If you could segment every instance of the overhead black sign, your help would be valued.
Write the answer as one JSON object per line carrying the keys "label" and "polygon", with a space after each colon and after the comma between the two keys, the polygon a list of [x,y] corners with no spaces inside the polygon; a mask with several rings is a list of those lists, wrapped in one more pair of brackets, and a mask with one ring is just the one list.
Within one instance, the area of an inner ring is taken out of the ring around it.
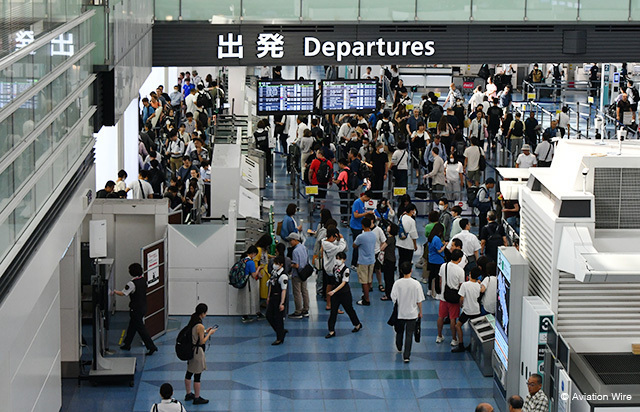
{"label": "overhead black sign", "polygon": [[155,22],[153,29],[153,66],[193,65],[198,66],[326,65],[379,64],[425,65],[438,64],[511,63],[552,62],[619,61],[621,56],[640,54],[640,42],[619,42],[619,29],[623,29],[628,38],[640,37],[640,25],[544,24],[527,23],[517,24],[448,24],[435,25],[415,24],[320,24],[262,25],[258,24],[220,25],[203,22]]}

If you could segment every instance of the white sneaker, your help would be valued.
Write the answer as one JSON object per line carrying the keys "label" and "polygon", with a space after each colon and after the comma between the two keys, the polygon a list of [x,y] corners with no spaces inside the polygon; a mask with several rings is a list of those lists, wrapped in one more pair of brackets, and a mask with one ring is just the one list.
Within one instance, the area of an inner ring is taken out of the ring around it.
{"label": "white sneaker", "polygon": [[454,340],[451,341],[450,345],[453,347],[455,347],[459,345],[458,341],[454,339]]}
{"label": "white sneaker", "polygon": [[438,344],[443,342],[444,340],[443,336],[437,336],[436,340],[436,344],[437,342]]}

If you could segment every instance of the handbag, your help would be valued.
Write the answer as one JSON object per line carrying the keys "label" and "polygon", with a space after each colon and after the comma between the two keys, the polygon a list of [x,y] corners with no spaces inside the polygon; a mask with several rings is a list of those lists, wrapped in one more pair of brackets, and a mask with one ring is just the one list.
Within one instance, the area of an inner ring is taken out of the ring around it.
{"label": "handbag", "polygon": [[419,183],[416,189],[415,195],[414,195],[416,198],[423,199],[423,200],[427,198],[429,190],[428,185],[427,187],[426,183],[420,182],[422,183]]}
{"label": "handbag", "polygon": [[276,230],[275,234],[279,236],[281,235],[282,225],[283,227],[283,221],[280,221],[277,223]]}
{"label": "handbag", "polygon": [[298,276],[303,283],[305,281],[313,274],[314,270],[313,266],[311,264],[307,264],[303,269],[298,271]]}
{"label": "handbag", "polygon": [[454,304],[459,303],[460,299],[460,295],[458,294],[458,290],[449,287],[447,282],[448,268],[448,263],[445,263],[445,279],[444,292],[443,296],[446,302]]}
{"label": "handbag", "polygon": [[414,333],[415,342],[418,343],[420,343],[421,337],[421,319],[419,316],[418,319],[417,318],[416,323]]}
{"label": "handbag", "polygon": [[384,263],[385,251],[380,251],[377,256],[377,259],[380,264],[382,264]]}
{"label": "handbag", "polygon": [[398,308],[397,303],[395,303],[393,309],[392,313],[387,323],[390,326],[394,326],[397,324],[398,320]]}

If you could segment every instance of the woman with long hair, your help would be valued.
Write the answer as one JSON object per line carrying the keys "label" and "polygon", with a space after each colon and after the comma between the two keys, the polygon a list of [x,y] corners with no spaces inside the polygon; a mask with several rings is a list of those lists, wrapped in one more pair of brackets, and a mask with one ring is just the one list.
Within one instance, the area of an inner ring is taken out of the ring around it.
{"label": "woman with long hair", "polygon": [[[206,370],[205,345],[211,336],[216,332],[217,328],[208,327],[206,330],[202,322],[207,314],[208,308],[206,304],[201,303],[196,306],[195,311],[191,316],[188,325],[192,332],[192,340],[194,353],[193,358],[188,361],[187,366],[187,371],[185,375],[185,388],[186,392],[185,401],[193,401],[193,405],[206,404],[209,400],[202,398],[200,394],[201,386],[201,373]],[[191,393],[191,384],[192,376],[194,379],[193,387],[194,391]]]}
{"label": "woman with long hair", "polygon": [[440,266],[445,263],[444,254],[444,249],[446,248],[447,242],[443,242],[444,234],[444,226],[440,223],[436,223],[431,230],[428,237],[429,259],[429,273],[428,286],[432,297],[435,298],[437,290],[435,288],[435,281],[439,275]]}
{"label": "woman with long hair", "polygon": [[267,299],[268,295],[268,287],[267,282],[269,278],[269,273],[267,268],[269,260],[274,255],[269,255],[269,251],[273,241],[269,234],[265,234],[259,238],[255,245],[258,249],[258,253],[254,259],[253,259],[257,267],[261,267],[259,272],[260,280],[260,299]]}

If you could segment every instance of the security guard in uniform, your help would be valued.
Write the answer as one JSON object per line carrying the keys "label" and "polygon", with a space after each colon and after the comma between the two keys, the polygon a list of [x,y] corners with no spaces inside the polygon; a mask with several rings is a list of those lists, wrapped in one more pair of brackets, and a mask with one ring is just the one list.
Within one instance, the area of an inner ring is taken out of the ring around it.
{"label": "security guard in uniform", "polygon": [[146,294],[147,288],[147,282],[143,274],[143,269],[141,265],[137,263],[133,263],[128,268],[130,276],[134,277],[127,283],[122,291],[114,290],[114,293],[119,296],[129,296],[130,300],[129,306],[130,308],[130,319],[123,345],[119,348],[126,351],[130,350],[133,339],[136,332],[140,335],[148,351],[146,355],[150,356],[158,350],[151,338],[144,324],[144,318],[147,308]]}
{"label": "security guard in uniform", "polygon": [[186,412],[184,406],[178,401],[172,398],[173,394],[173,389],[172,385],[168,383],[163,383],[160,388],[160,394],[163,400],[159,403],[154,404],[151,408],[150,412]]}
{"label": "security guard in uniform", "polygon": [[284,328],[285,304],[287,293],[288,276],[284,272],[285,259],[283,255],[278,255],[274,258],[273,265],[273,269],[271,276],[267,282],[269,288],[266,317],[268,321],[276,333],[276,340],[271,345],[279,345],[284,342],[285,336],[288,331]]}

